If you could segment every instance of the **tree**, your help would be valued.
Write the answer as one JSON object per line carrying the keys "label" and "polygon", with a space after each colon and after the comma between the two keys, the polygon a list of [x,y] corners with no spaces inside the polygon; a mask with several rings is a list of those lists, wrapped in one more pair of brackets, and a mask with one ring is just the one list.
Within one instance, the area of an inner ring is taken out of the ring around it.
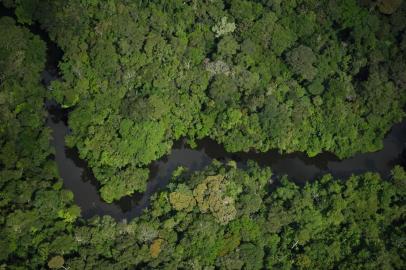
{"label": "tree", "polygon": [[287,57],[287,61],[292,68],[293,72],[301,76],[303,79],[311,81],[316,76],[317,70],[313,65],[316,61],[316,57],[313,52],[312,49],[306,46],[301,45],[295,48],[289,52],[288,51]]}
{"label": "tree", "polygon": [[48,267],[52,269],[58,269],[63,268],[65,269],[64,265],[64,261],[63,257],[58,255],[51,258],[48,262]]}
{"label": "tree", "polygon": [[217,38],[226,34],[234,32],[236,28],[235,23],[231,22],[227,22],[227,17],[222,17],[220,22],[211,28]]}
{"label": "tree", "polygon": [[195,199],[194,199],[192,191],[185,185],[183,184],[179,184],[181,185],[178,185],[175,191],[170,193],[169,196],[169,200],[175,210],[180,211],[184,210],[184,211],[188,212],[192,211],[196,203]]}

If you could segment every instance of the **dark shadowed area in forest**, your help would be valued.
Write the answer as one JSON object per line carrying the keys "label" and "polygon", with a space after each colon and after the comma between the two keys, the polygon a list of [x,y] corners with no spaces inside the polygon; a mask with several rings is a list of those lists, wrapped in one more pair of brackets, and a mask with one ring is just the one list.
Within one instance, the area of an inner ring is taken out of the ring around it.
{"label": "dark shadowed area in forest", "polygon": [[198,270],[327,269],[406,269],[406,0],[273,0],[151,0],[147,1],[109,0],[0,0],[0,269],[194,269]]}
{"label": "dark shadowed area in forest", "polygon": [[[124,218],[129,219],[140,214],[149,204],[149,200],[152,195],[167,185],[171,178],[172,172],[179,166],[183,166],[192,171],[201,170],[211,163],[213,158],[222,161],[235,160],[241,168],[249,160],[253,160],[262,166],[270,166],[274,174],[279,176],[286,175],[297,184],[304,184],[309,181],[315,181],[319,177],[330,172],[334,177],[346,178],[353,174],[363,173],[368,171],[380,173],[386,179],[394,165],[400,164],[404,161],[402,156],[406,139],[406,120],[394,126],[384,140],[384,149],[373,153],[358,154],[350,158],[341,160],[329,153],[324,153],[311,158],[302,153],[281,154],[276,151],[270,151],[266,153],[227,153],[222,146],[209,139],[200,140],[196,149],[191,149],[182,141],[178,141],[174,146],[170,154],[150,164],[150,175],[146,192],[132,196],[127,196],[111,204],[104,202],[100,197],[98,190],[100,186],[85,162],[79,158],[76,150],[65,147],[64,137],[69,130],[66,124],[66,114],[59,108],[50,106],[49,111],[50,115],[46,124],[53,130],[53,144],[56,150],[56,159],[61,177],[63,178],[65,187],[73,191],[75,195],[75,201],[81,208],[84,217],[91,217],[95,215],[110,215],[118,219]],[[278,184],[276,176],[274,185]]]}
{"label": "dark shadowed area in forest", "polygon": [[[244,167],[248,160],[253,160],[262,166],[270,166],[276,176],[286,175],[297,184],[304,184],[309,181],[315,181],[324,174],[329,173],[338,178],[347,178],[353,174],[358,174],[370,171],[379,173],[386,179],[394,165],[403,164],[406,139],[406,120],[394,126],[384,140],[384,148],[378,152],[357,154],[350,158],[341,160],[331,153],[321,153],[314,157],[309,157],[304,153],[281,154],[276,149],[261,154],[255,151],[246,152],[228,153],[223,146],[210,139],[199,140],[195,149],[188,147],[185,139],[175,142],[170,154],[163,157],[149,165],[150,173],[145,193],[137,193],[132,196],[126,196],[113,203],[107,203],[102,200],[99,193],[100,185],[85,161],[81,160],[76,149],[66,147],[64,139],[69,132],[67,121],[70,109],[62,109],[53,102],[48,102],[47,107],[49,114],[47,124],[53,131],[53,137],[52,144],[56,150],[55,159],[58,165],[59,172],[64,181],[64,187],[73,191],[75,195],[74,200],[81,207],[83,216],[87,218],[97,215],[110,215],[118,219],[130,219],[141,214],[149,205],[150,197],[167,185],[171,178],[172,172],[181,165],[191,172],[201,170],[211,163],[213,159],[224,161],[235,160],[240,167]],[[39,35],[47,43],[47,57],[46,68],[42,75],[42,80],[45,86],[49,86],[52,81],[58,79],[58,63],[62,57],[62,52],[55,43],[50,40],[46,32],[41,29],[36,23],[29,28],[31,32]],[[361,81],[368,76],[368,70],[364,67],[357,76]],[[343,30],[339,35],[347,39],[349,32]],[[274,185],[278,185],[278,177],[274,177]],[[2,7],[2,13],[11,13]]]}

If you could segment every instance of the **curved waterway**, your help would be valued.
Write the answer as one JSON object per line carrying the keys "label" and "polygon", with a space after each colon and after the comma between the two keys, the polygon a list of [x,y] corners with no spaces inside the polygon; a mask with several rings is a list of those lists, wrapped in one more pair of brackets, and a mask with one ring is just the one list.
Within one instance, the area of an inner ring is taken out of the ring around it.
{"label": "curved waterway", "polygon": [[[53,139],[52,143],[55,148],[55,157],[59,170],[60,175],[64,181],[64,187],[73,191],[76,203],[82,208],[82,215],[86,218],[96,215],[110,215],[118,219],[130,219],[141,214],[143,210],[148,207],[151,196],[166,186],[170,179],[173,171],[179,166],[187,167],[191,171],[203,169],[214,159],[223,161],[235,160],[239,166],[244,166],[248,160],[253,160],[262,166],[270,166],[275,175],[288,175],[290,179],[299,184],[303,184],[309,181],[314,181],[323,174],[330,173],[334,176],[344,179],[354,174],[370,171],[380,173],[385,179],[389,176],[391,168],[397,164],[405,164],[406,120],[394,126],[384,140],[384,149],[373,153],[358,154],[351,158],[339,161],[333,154],[324,153],[312,158],[307,157],[304,153],[280,154],[276,151],[272,151],[265,153],[227,153],[222,146],[209,139],[199,141],[197,149],[191,149],[186,146],[185,141],[180,141],[175,144],[170,154],[150,164],[150,177],[145,193],[126,197],[117,202],[109,204],[101,200],[98,190],[99,185],[84,161],[80,160],[76,150],[65,147],[64,137],[70,132],[66,122],[66,113],[57,106],[51,104],[49,111],[48,125],[53,131]],[[278,184],[277,176],[274,185]]]}
{"label": "curved waterway", "polygon": [[[65,143],[65,136],[70,132],[67,124],[68,110],[62,110],[56,103],[47,102],[46,107],[49,113],[47,124],[53,132],[52,144],[55,148],[55,158],[60,175],[64,182],[64,187],[74,192],[75,203],[81,207],[83,217],[87,218],[97,215],[110,215],[117,219],[130,219],[141,214],[148,207],[151,196],[166,186],[170,179],[173,171],[179,166],[187,167],[191,171],[199,170],[210,164],[213,159],[224,161],[231,160],[237,161],[238,166],[244,166],[248,160],[253,160],[262,166],[270,166],[275,176],[288,175],[290,179],[299,184],[315,180],[324,174],[329,173],[336,177],[344,179],[354,174],[370,171],[380,173],[385,179],[389,176],[391,168],[397,164],[405,165],[406,157],[405,145],[406,141],[406,120],[399,124],[394,125],[390,132],[386,136],[383,149],[374,153],[358,154],[349,159],[339,160],[332,154],[324,153],[311,158],[302,153],[280,154],[276,151],[272,151],[265,153],[227,153],[222,146],[209,139],[205,139],[199,142],[197,149],[191,149],[186,146],[185,141],[180,141],[175,144],[170,154],[153,163],[149,166],[150,172],[146,193],[126,197],[115,203],[108,204],[101,200],[98,190],[99,184],[88,167],[85,161],[81,160],[76,149],[66,148]],[[44,85],[49,86],[50,82],[59,78],[57,64],[62,57],[62,52],[55,44],[51,42],[46,32],[41,29],[36,23],[28,27],[33,33],[39,35],[47,44],[47,58],[46,69],[42,75]],[[0,3],[0,16],[13,16],[14,12],[4,8]],[[274,186],[278,185],[278,177],[274,177]]]}

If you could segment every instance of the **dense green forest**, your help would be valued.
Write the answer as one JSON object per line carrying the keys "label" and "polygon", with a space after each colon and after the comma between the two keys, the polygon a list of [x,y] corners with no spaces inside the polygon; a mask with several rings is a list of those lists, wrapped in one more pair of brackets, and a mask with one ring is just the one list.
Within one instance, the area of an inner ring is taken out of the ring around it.
{"label": "dense green forest", "polygon": [[268,1],[218,0],[196,1],[171,0],[155,1],[103,1],[59,0],[13,1],[5,0],[5,4],[17,3],[16,13],[20,22],[39,21],[65,53],[60,68],[64,80],[53,82],[52,89],[54,98],[62,105],[73,109],[68,120],[72,133],[68,139],[68,145],[77,147],[82,158],[87,160],[102,187],[101,192],[104,199],[109,202],[134,192],[145,190],[148,171],[145,166],[169,152],[175,140],[187,136],[192,146],[196,139],[209,137],[224,145],[227,151],[246,151],[252,149],[263,152],[272,149],[288,152],[303,151],[313,156],[323,151],[330,151],[342,158],[361,152],[375,151],[381,148],[384,135],[394,123],[401,120],[406,98],[406,61],[405,50],[406,4],[395,0],[380,1],[332,0],[326,1],[306,0]]}
{"label": "dense green forest", "polygon": [[44,107],[44,100],[47,95],[46,90],[40,82],[40,75],[45,65],[45,43],[26,29],[16,26],[14,20],[8,17],[2,17],[0,23],[0,147],[0,269],[35,269],[45,264],[50,254],[61,254],[60,250],[71,238],[71,233],[74,227],[73,223],[80,214],[80,208],[73,204],[73,195],[71,191],[61,189],[63,180],[59,179],[55,162],[51,160],[52,150],[49,145],[50,135],[50,130],[44,127],[46,114]]}
{"label": "dense green forest", "polygon": [[[271,185],[272,168],[262,168],[250,161],[241,169],[232,161],[226,164],[216,161],[202,171],[192,172],[179,167],[166,188],[152,197],[150,209],[132,220],[117,221],[108,216],[83,219],[70,191],[63,188],[49,143],[52,135],[46,123],[45,99],[54,99],[65,108],[69,108],[69,126],[73,132],[66,138],[68,146],[77,148],[101,183],[100,194],[108,203],[145,188],[149,172],[146,165],[170,152],[173,142],[185,136],[192,147],[198,139],[209,137],[224,145],[229,152],[278,149],[282,152],[304,151],[311,157],[323,151],[329,151],[341,158],[381,149],[383,137],[393,124],[402,120],[406,98],[406,2],[401,0],[371,1],[343,0],[339,1],[291,0],[258,1],[226,0],[188,1],[2,0],[7,7],[14,7],[17,21],[9,17],[0,17],[0,269],[331,269],[406,269],[406,173],[403,167],[395,166],[388,180],[372,172],[338,180],[327,174],[311,184],[297,186],[285,176],[278,176],[280,186]],[[64,55],[59,65],[61,76],[47,90],[40,82],[46,59],[46,44],[25,27],[38,22],[63,51]]]}

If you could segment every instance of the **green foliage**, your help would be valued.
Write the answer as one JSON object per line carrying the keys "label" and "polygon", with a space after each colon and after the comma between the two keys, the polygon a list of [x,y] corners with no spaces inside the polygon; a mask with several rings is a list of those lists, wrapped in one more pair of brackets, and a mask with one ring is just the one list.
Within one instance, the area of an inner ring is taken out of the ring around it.
{"label": "green foliage", "polygon": [[379,1],[378,8],[379,6],[379,11],[385,14],[391,14],[395,12],[401,5],[403,0],[381,0],[383,1]]}
{"label": "green foliage", "polygon": [[227,17],[222,17],[220,22],[211,28],[217,38],[226,34],[234,32],[234,31],[236,27],[234,23],[231,23],[227,22]]}
{"label": "green foliage", "polygon": [[[406,260],[405,256],[404,232],[406,172],[400,167],[394,167],[391,180],[383,181],[378,174],[368,173],[351,177],[345,181],[326,175],[313,183],[300,188],[285,178],[281,179],[279,187],[269,194],[268,182],[271,176],[271,170],[251,163],[244,169],[239,169],[216,162],[204,170],[193,174],[185,173],[173,178],[172,184],[152,200],[151,209],[129,223],[125,221],[115,222],[109,217],[91,219],[85,223],[74,225],[73,241],[70,236],[56,238],[49,247],[51,254],[71,254],[65,257],[65,267],[78,268],[91,265],[98,269],[108,268],[125,269],[137,268],[162,269],[199,267],[204,268],[235,269],[299,269],[404,269]],[[233,199],[235,212],[231,220],[223,219],[219,213],[228,211],[229,206],[220,200],[226,196]],[[257,206],[250,206],[256,204],[255,200],[244,200],[257,196],[262,202]],[[77,253],[68,252],[77,249]]]}
{"label": "green foliage", "polygon": [[230,221],[234,219],[236,215],[235,203],[234,202],[234,197],[226,196],[228,187],[223,176],[219,175],[215,176],[209,176],[206,178],[199,184],[196,187],[193,191],[194,196],[201,212],[205,213],[209,212],[222,224],[226,224]]}
{"label": "green foliage", "polygon": [[[68,121],[72,131],[68,140],[70,147],[78,147],[81,157],[88,161],[101,185],[103,198],[109,202],[145,188],[145,179],[136,172],[169,152],[174,141],[186,136],[192,140],[209,137],[224,145],[228,152],[278,149],[283,152],[304,151],[311,157],[323,151],[333,152],[340,158],[348,157],[358,152],[375,151],[382,147],[383,136],[393,124],[401,120],[406,99],[404,88],[405,50],[402,42],[405,8],[399,1],[381,1],[376,4],[362,5],[355,0],[333,1],[187,1],[114,1],[35,1],[14,1],[22,21],[37,20],[65,53],[60,66],[63,79],[52,83],[52,96],[65,107],[73,108]],[[393,12],[391,19],[380,13],[384,8]],[[134,171],[137,176],[132,178],[128,175]],[[117,175],[125,180],[120,184]]]}
{"label": "green foliage", "polygon": [[149,173],[147,169],[133,168],[127,168],[108,178],[103,180],[107,183],[100,188],[101,196],[108,202],[112,202],[113,200],[121,198],[123,196],[130,195],[134,193],[134,191],[144,192],[146,189],[146,184],[148,177]]}
{"label": "green foliage", "polygon": [[[46,113],[43,105],[47,96],[45,88],[40,84],[40,74],[44,68],[46,47],[39,37],[33,35],[27,29],[17,26],[13,19],[4,16],[0,20],[0,160],[0,263],[4,269],[36,269],[43,268],[47,264],[49,255],[75,252],[76,245],[69,233],[73,224],[80,215],[80,208],[73,204],[73,192],[61,189],[61,182],[57,173],[55,162],[51,158],[52,152],[49,145],[50,137],[50,131],[45,126]],[[60,255],[49,259],[49,267],[59,268],[63,263],[63,259]]]}
{"label": "green foliage", "polygon": [[291,67],[293,72],[301,76],[303,79],[311,81],[316,76],[317,72],[317,68],[312,65],[316,62],[316,58],[311,48],[302,45],[290,51],[287,55],[287,60]]}
{"label": "green foliage", "polygon": [[[405,4],[398,1],[384,1],[364,7],[355,0],[333,1],[120,1],[53,1],[49,0],[21,1],[6,0],[6,6],[15,5],[18,20],[22,23],[38,22],[65,52],[59,67],[63,76],[50,87],[52,97],[65,107],[70,107],[69,124],[72,131],[67,140],[69,146],[78,148],[81,158],[86,159],[101,184],[101,194],[106,201],[111,202],[136,191],[145,192],[149,163],[169,152],[174,141],[184,136],[194,139],[209,137],[225,145],[228,151],[268,150],[274,147],[286,152],[305,151],[309,156],[328,150],[343,158],[358,152],[375,151],[381,147],[384,134],[404,116],[402,109],[405,104]],[[45,64],[45,43],[5,16],[0,21],[0,262],[1,268],[20,269],[65,268],[76,269],[264,269],[405,269],[405,214],[406,174],[403,168],[395,167],[389,180],[384,182],[377,174],[354,175],[345,182],[327,175],[312,184],[299,187],[282,177],[278,188],[269,194],[270,169],[249,163],[243,170],[230,161],[228,166],[215,162],[202,171],[189,174],[179,170],[173,177],[171,186],[153,197],[150,210],[129,222],[125,220],[117,222],[107,216],[86,220],[80,219],[80,209],[73,204],[73,194],[63,189],[49,148],[50,132],[44,125],[46,115],[43,106],[47,93],[40,83],[40,74]]]}
{"label": "green foliage", "polygon": [[191,211],[196,204],[196,201],[191,190],[185,185],[178,185],[177,189],[169,194],[169,200],[174,209],[178,211],[184,210],[187,211]]}
{"label": "green foliage", "polygon": [[58,269],[62,268],[64,264],[64,260],[62,256],[54,256],[56,257],[52,257],[48,263],[48,267],[52,269]]}

